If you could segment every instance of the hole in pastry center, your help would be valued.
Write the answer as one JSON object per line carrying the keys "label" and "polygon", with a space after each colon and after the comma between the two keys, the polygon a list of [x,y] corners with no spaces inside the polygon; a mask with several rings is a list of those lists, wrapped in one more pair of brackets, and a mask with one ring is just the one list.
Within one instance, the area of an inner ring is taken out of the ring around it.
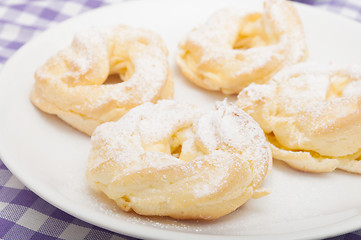
{"label": "hole in pastry center", "polygon": [[169,145],[169,151],[172,156],[177,158],[181,159],[183,147],[184,142],[187,141],[188,136],[185,134],[183,134],[188,132],[188,130],[182,130],[173,134],[173,135],[170,140]]}
{"label": "hole in pastry center", "polygon": [[117,84],[123,82],[123,81],[119,74],[110,74],[106,80],[103,84],[104,85],[110,85]]}
{"label": "hole in pastry center", "polygon": [[204,155],[204,154],[200,148],[199,148],[195,139],[195,136],[192,130],[192,127],[189,127],[182,129],[174,134],[171,138],[169,145],[170,149],[170,154],[174,157],[178,158],[184,161],[191,161],[200,156]]}
{"label": "hole in pastry center", "polygon": [[350,81],[350,79],[346,76],[335,75],[330,79],[330,83],[327,91],[326,98],[327,100],[331,100],[337,98],[342,97],[344,89],[346,86]]}
{"label": "hole in pastry center", "polygon": [[191,127],[186,127],[174,133],[170,138],[160,142],[144,145],[143,146],[145,151],[162,152],[170,155],[184,161],[191,161],[200,156],[205,155],[202,151],[198,146],[195,140],[195,137]]}
{"label": "hole in pastry center", "polygon": [[177,146],[172,148],[172,145],[171,148],[171,155],[177,158],[179,158],[182,152],[182,146],[181,144]]}
{"label": "hole in pastry center", "polygon": [[130,60],[118,59],[114,57],[110,59],[110,67],[109,74],[107,78],[104,82],[103,84],[107,85],[116,84],[128,81],[132,76],[134,72],[134,67]]}
{"label": "hole in pastry center", "polygon": [[266,33],[265,28],[263,25],[262,14],[257,13],[251,14],[245,17],[240,25],[239,31],[237,36],[233,44],[233,49],[247,49],[251,48],[264,46],[271,45],[274,41],[273,37]]}

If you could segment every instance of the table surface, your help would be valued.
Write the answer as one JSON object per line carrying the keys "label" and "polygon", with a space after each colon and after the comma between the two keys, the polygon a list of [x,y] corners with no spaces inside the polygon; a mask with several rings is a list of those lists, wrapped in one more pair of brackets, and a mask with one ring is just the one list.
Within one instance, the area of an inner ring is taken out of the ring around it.
{"label": "table surface", "polygon": [[[58,209],[39,197],[23,185],[6,167],[0,159],[0,239],[7,239],[117,239],[135,239],[130,237],[111,232],[85,222],[74,217]],[[25,43],[32,38],[55,24],[71,17],[76,16],[82,13],[105,5],[123,2],[114,0],[58,0],[54,1],[38,0],[2,0],[0,3],[0,71],[8,59]],[[296,0],[296,1],[335,12],[355,20],[361,22],[361,0]],[[328,239],[338,240],[343,239],[361,239],[361,230]]]}

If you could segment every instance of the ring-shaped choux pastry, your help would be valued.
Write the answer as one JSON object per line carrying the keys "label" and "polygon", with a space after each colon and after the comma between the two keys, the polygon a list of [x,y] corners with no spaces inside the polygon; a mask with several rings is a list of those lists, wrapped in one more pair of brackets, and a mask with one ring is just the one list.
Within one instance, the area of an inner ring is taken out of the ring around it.
{"label": "ring-shaped choux pastry", "polygon": [[233,8],[222,9],[214,13],[205,24],[191,31],[183,42],[178,45],[180,50],[176,61],[186,78],[201,87],[209,90],[220,91],[226,94],[235,94],[252,82],[263,83],[267,81],[277,72],[285,66],[301,62],[307,58],[307,51],[302,24],[296,10],[290,2],[283,0],[266,0],[264,6],[264,13],[246,13],[241,10]]}
{"label": "ring-shaped choux pastry", "polygon": [[261,126],[271,144],[274,158],[284,161],[292,167],[303,171],[316,172],[330,172],[337,168],[354,173],[361,173],[361,73],[360,66],[353,65],[347,66],[340,66],[310,63],[303,63],[286,68],[277,74],[269,83],[262,85],[252,84],[239,93],[237,105],[251,115]]}
{"label": "ring-shaped choux pastry", "polygon": [[219,102],[215,111],[203,111],[199,108],[192,105],[178,103],[171,100],[160,100],[157,104],[147,103],[132,109],[118,121],[105,123],[97,128],[92,135],[91,142],[92,146],[89,157],[87,173],[87,180],[92,188],[103,192],[112,199],[125,211],[133,210],[137,213],[143,215],[168,216],[178,219],[215,219],[232,212],[252,197],[257,198],[265,195],[269,192],[259,187],[272,167],[271,150],[262,130],[252,118],[234,105],[223,102]]}
{"label": "ring-shaped choux pastry", "polygon": [[[37,70],[35,74],[35,83],[31,95],[31,99],[34,105],[45,112],[56,115],[74,127],[90,136],[97,126],[105,122],[117,120],[132,108],[148,101],[155,102],[160,99],[173,98],[173,86],[167,58],[167,49],[161,38],[156,34],[146,30],[119,25],[118,26],[95,27],[76,34],[71,45],[67,48],[60,51]],[[118,75],[120,80],[108,83],[110,75]]]}

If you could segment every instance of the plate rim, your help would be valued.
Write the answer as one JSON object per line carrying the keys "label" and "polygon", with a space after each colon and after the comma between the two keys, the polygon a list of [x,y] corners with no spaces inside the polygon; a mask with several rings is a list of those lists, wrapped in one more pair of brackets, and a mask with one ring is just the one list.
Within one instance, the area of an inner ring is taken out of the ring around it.
{"label": "plate rim", "polygon": [[[37,182],[32,179],[25,174],[22,174],[24,169],[18,168],[14,166],[4,146],[5,139],[0,134],[0,158],[5,165],[10,171],[17,178],[28,188],[44,200],[65,212],[86,222],[120,234],[135,237],[165,239],[178,239],[182,237],[202,239],[219,239],[220,237],[230,239],[267,239],[275,237],[279,239],[288,239],[293,238],[295,232],[282,234],[272,234],[271,237],[264,237],[264,235],[228,235],[196,233],[185,232],[174,230],[163,229],[129,222],[123,222],[124,226],[120,232],[118,228],[100,223],[94,220],[97,215],[109,218],[109,216],[92,210],[90,215],[87,211],[81,214],[77,214],[77,209],[70,204],[63,206],[64,199],[59,200],[53,195],[50,196],[42,191],[43,187],[36,187]],[[83,18],[88,15],[92,15],[96,12],[107,11],[106,9],[116,6],[140,4],[143,2],[166,2],[166,0],[132,0],[103,6],[78,15],[59,23],[53,25],[33,38],[14,53],[5,63],[0,72],[0,94],[6,82],[2,80],[6,74],[8,66],[13,64],[18,57],[34,42],[40,39],[50,31],[54,31],[63,25],[70,24],[67,22],[75,21],[79,18]],[[330,237],[358,230],[361,228],[361,223],[357,224],[353,221],[354,225],[349,223],[341,229],[334,227],[331,233],[329,228],[335,225],[335,223],[316,228],[318,234],[309,233],[305,230],[295,231],[301,234],[296,238]],[[321,9],[316,8],[302,3],[293,2],[293,4],[306,8],[310,11],[323,12],[321,13],[332,16],[357,25],[361,26],[358,22],[341,15]],[[146,236],[139,231],[134,231],[132,227],[140,227],[147,230],[148,235]],[[348,222],[353,219],[361,220],[361,211],[357,215],[342,221]],[[190,0],[185,0],[184,2],[193,2]],[[327,234],[323,233],[327,227]],[[3,108],[0,103],[0,110]],[[72,202],[66,199],[66,202]],[[205,2],[206,0],[201,0]]]}

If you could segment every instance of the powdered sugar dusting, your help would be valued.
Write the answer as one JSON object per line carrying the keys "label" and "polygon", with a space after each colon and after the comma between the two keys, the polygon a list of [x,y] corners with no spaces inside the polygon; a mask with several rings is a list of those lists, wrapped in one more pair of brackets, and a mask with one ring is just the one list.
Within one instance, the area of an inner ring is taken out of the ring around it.
{"label": "powdered sugar dusting", "polygon": [[265,132],[274,134],[278,142],[287,149],[313,151],[323,156],[332,157],[341,157],[353,154],[359,150],[361,142],[359,136],[361,129],[359,119],[361,90],[360,92],[361,72],[356,66],[337,66],[333,64],[321,64],[309,62],[310,63],[301,63],[284,69],[272,78],[268,84],[262,85],[253,84],[242,91],[238,97],[238,105],[247,110],[261,125]]}
{"label": "powdered sugar dusting", "polygon": [[[180,108],[176,106],[170,110],[173,105],[171,101],[161,100],[156,108],[152,103],[146,103],[138,107],[133,109],[118,122],[105,123],[97,128],[92,138],[92,142],[103,142],[105,150],[105,155],[104,159],[112,159],[120,163],[129,160],[129,164],[125,167],[127,171],[131,172],[149,166],[159,169],[178,162],[172,157],[155,157],[155,154],[161,153],[145,153],[144,145],[149,145],[169,140],[173,132],[190,124],[191,119],[193,119],[196,113],[192,107]],[[138,158],[141,162],[132,161]],[[155,160],[150,160],[152,155]],[[155,117],[151,118],[152,114]]]}
{"label": "powdered sugar dusting", "polygon": [[[84,119],[100,123],[117,120],[127,111],[133,107],[149,101],[154,102],[164,97],[164,88],[168,81],[169,69],[167,57],[167,50],[165,45],[158,35],[146,30],[128,27],[119,25],[100,28],[93,27],[76,34],[71,45],[57,54],[37,70],[35,88],[44,102],[49,102],[59,108],[59,114],[70,112]],[[115,84],[103,84],[110,74],[119,74],[123,81]]]}
{"label": "powdered sugar dusting", "polygon": [[[219,10],[212,15],[205,24],[191,31],[186,40],[180,44],[181,51],[178,59],[179,65],[183,68],[190,68],[183,72],[194,71],[194,76],[200,76],[196,82],[201,81],[211,89],[217,90],[222,89],[228,93],[239,92],[239,86],[243,87],[252,82],[259,82],[268,80],[271,76],[284,66],[290,65],[304,60],[307,54],[307,50],[302,25],[296,11],[289,2],[282,0],[269,0],[265,2],[264,13],[247,13],[237,8],[228,8]],[[233,49],[235,43],[244,28],[246,37],[250,27],[246,24],[251,24],[257,14],[260,16],[259,24],[254,26],[263,38],[265,38],[266,46],[262,44],[242,49]]]}
{"label": "powdered sugar dusting", "polygon": [[[116,122],[105,123],[97,128],[92,137],[92,148],[89,158],[88,170],[91,177],[101,182],[100,188],[111,196],[119,195],[119,190],[122,194],[135,196],[138,202],[146,202],[155,195],[157,199],[167,198],[167,204],[181,204],[189,198],[208,203],[207,196],[214,196],[211,202],[216,206],[239,196],[247,189],[258,188],[265,177],[272,163],[270,148],[262,131],[253,119],[235,106],[225,101],[218,103],[215,111],[207,112],[191,105],[182,104],[169,100],[161,100],[157,104],[147,103],[132,109],[122,118]],[[121,189],[122,183],[128,179],[135,179],[137,186],[133,189],[130,182],[124,186],[131,190]],[[175,157],[171,152],[179,145],[172,145],[171,140],[181,146],[179,158]],[[111,187],[102,189],[103,185],[112,186],[116,184],[116,190]],[[210,212],[206,211],[200,218],[206,218]],[[217,193],[225,191],[226,197],[222,197]],[[149,175],[153,179],[141,181]],[[106,173],[112,177],[102,176]],[[140,187],[142,192],[136,191]],[[188,205],[183,210],[187,211]]]}
{"label": "powdered sugar dusting", "polygon": [[[156,110],[150,109],[149,110],[145,109],[145,111],[141,114],[144,114],[146,120],[140,122],[139,126],[139,130],[141,133],[142,140],[144,144],[155,142],[164,141],[164,139],[169,139],[172,135],[180,129],[185,128],[191,126],[194,119],[199,113],[200,111],[194,107],[191,106],[185,107],[181,105],[176,105],[169,101],[161,101],[161,103]],[[155,114],[157,116],[150,117]]]}
{"label": "powdered sugar dusting", "polygon": [[[285,106],[289,106],[288,110],[291,111],[292,107],[296,111],[304,110],[313,112],[316,114],[320,112],[322,106],[334,98],[329,99],[331,92],[334,91],[332,87],[334,83],[333,80],[338,77],[345,77],[346,85],[342,88],[338,87],[335,90],[341,91],[339,96],[336,97],[341,100],[343,96],[350,96],[350,87],[359,85],[361,78],[356,79],[351,75],[349,75],[350,71],[349,72],[350,67],[346,66],[325,65],[314,63],[302,63],[304,64],[299,64],[284,70],[274,78],[274,84],[279,85],[277,94],[289,104],[285,104]],[[312,102],[319,104],[307,104]],[[287,86],[282,88],[281,84]],[[321,106],[317,109],[316,105]]]}
{"label": "powdered sugar dusting", "polygon": [[[97,98],[93,100],[89,107],[97,108],[114,101],[124,104],[129,101],[131,105],[137,105],[144,102],[153,100],[158,95],[160,90],[167,80],[168,68],[166,56],[162,44],[160,44],[158,37],[148,32],[142,32],[137,30],[120,28],[120,33],[119,29],[115,29],[113,34],[106,34],[101,31],[98,33],[102,38],[107,37],[110,38],[93,42],[99,49],[98,43],[103,42],[102,47],[106,52],[109,59],[116,57],[123,56],[117,62],[122,60],[132,62],[134,69],[129,69],[129,71],[134,71],[133,75],[125,82],[114,85],[100,85],[100,90],[91,88],[87,90],[104,93],[98,94]],[[128,45],[129,50],[123,46],[119,50],[117,45]],[[145,38],[149,41],[146,45],[141,45]],[[112,42],[114,46],[108,45]],[[112,66],[109,66],[111,71],[112,73]],[[113,52],[108,50],[113,48]],[[105,82],[105,78],[100,80]],[[114,39],[114,42],[109,39]],[[137,46],[137,41],[140,41]],[[131,45],[133,41],[134,46]]]}
{"label": "powdered sugar dusting", "polygon": [[350,80],[344,87],[343,91],[339,97],[346,96],[352,97],[357,95],[359,88],[361,77],[355,78],[356,74],[349,75],[354,67],[350,66],[342,66],[330,65],[308,62],[310,63],[300,63],[284,69],[276,75],[273,78],[268,84],[251,84],[249,87],[245,88],[239,96],[239,98],[245,94],[249,100],[254,101],[271,98],[276,95],[278,98],[282,99],[283,104],[279,105],[289,113],[296,113],[302,111],[311,111],[316,114],[320,112],[320,109],[315,108],[317,104],[311,104],[311,102],[322,102],[322,104],[327,104],[328,98],[328,93],[332,84],[332,79],[336,76],[341,76],[346,75]]}

